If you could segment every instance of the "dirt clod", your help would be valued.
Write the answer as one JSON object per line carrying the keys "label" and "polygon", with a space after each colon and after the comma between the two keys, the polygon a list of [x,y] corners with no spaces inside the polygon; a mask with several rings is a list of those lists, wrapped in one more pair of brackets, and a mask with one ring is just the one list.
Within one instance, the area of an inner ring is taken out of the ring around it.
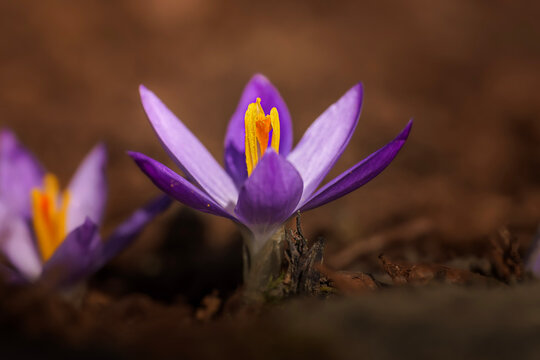
{"label": "dirt clod", "polygon": [[382,266],[385,271],[391,278],[395,285],[413,284],[420,285],[424,285],[432,283],[441,283],[465,285],[476,284],[490,284],[494,282],[491,279],[467,270],[457,269],[442,265],[425,263],[421,264],[409,264],[397,262],[393,262],[387,259],[384,255],[380,255],[379,258]]}

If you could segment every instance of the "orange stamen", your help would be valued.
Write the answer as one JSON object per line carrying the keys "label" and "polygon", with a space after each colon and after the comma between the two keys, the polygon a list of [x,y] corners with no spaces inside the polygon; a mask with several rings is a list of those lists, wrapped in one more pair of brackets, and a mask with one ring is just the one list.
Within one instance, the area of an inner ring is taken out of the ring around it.
{"label": "orange stamen", "polygon": [[47,174],[44,179],[44,184],[43,189],[36,188],[32,190],[31,195],[32,205],[33,225],[38,245],[43,261],[47,261],[62,242],[66,235],[67,217],[67,213],[70,197],[69,191],[66,191],[60,197],[57,177],[51,174]]}
{"label": "orange stamen", "polygon": [[270,115],[265,115],[264,111],[261,105],[261,99],[257,98],[256,103],[250,103],[245,114],[245,152],[248,177],[258,163],[260,157],[262,157],[267,149],[270,138],[270,131],[272,131],[271,146],[277,152],[279,152],[280,130],[279,117],[277,109],[275,107],[271,109]]}

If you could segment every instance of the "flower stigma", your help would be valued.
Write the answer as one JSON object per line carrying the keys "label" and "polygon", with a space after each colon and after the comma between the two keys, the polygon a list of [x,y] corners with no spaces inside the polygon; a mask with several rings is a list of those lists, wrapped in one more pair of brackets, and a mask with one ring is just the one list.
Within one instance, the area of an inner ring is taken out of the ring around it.
{"label": "flower stigma", "polygon": [[264,111],[261,105],[261,99],[257,97],[256,102],[249,104],[245,115],[245,152],[248,175],[249,177],[256,166],[259,160],[264,154],[270,142],[270,146],[279,154],[280,132],[280,124],[278,110],[274,107],[272,108],[269,115],[265,115]]}
{"label": "flower stigma", "polygon": [[70,199],[69,191],[65,190],[61,196],[59,193],[59,183],[57,177],[52,174],[46,174],[43,181],[43,189],[34,188],[31,193],[33,225],[37,241],[41,254],[42,259],[44,262],[48,260],[66,237],[67,211]]}

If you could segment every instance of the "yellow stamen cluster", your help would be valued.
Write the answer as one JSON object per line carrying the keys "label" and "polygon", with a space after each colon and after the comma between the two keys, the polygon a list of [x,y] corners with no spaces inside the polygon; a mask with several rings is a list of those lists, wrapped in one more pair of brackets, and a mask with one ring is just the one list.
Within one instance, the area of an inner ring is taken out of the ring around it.
{"label": "yellow stamen cluster", "polygon": [[43,189],[34,188],[31,194],[34,229],[43,262],[47,261],[62,242],[66,236],[67,218],[67,211],[71,194],[66,190],[60,197],[58,180],[53,174],[47,174],[44,178],[44,182]]}
{"label": "yellow stamen cluster", "polygon": [[269,115],[265,115],[264,111],[260,103],[261,99],[257,98],[255,103],[249,104],[245,116],[245,150],[248,175],[249,176],[267,149],[270,138],[270,132],[272,129],[271,147],[277,152],[279,152],[280,134],[280,124],[278,110],[274,107],[272,108]]}

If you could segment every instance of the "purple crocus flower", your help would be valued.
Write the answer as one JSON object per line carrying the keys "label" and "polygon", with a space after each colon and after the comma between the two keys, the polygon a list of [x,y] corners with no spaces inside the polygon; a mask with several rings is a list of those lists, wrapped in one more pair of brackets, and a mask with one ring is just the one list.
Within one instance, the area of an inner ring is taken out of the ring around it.
{"label": "purple crocus flower", "polygon": [[40,280],[62,289],[75,285],[90,275],[125,248],[154,216],[168,207],[170,201],[167,196],[160,197],[135,212],[111,234],[106,241],[102,242],[99,232],[107,197],[107,186],[105,176],[105,167],[107,159],[106,150],[103,145],[98,145],[87,155],[72,178],[66,191],[60,194],[56,177],[51,174],[47,174],[31,153],[20,144],[13,133],[3,129],[0,133],[0,251],[9,264],[0,263],[0,273],[9,281],[20,283],[28,283]]}
{"label": "purple crocus flower", "polygon": [[540,226],[539,226],[528,250],[525,259],[525,269],[533,274],[536,278],[540,278]]}
{"label": "purple crocus flower", "polygon": [[395,139],[320,188],[321,183],[345,149],[356,127],[360,115],[363,96],[362,84],[355,85],[316,119],[296,146],[292,149],[293,141],[291,117],[284,101],[275,87],[262,75],[255,75],[245,87],[239,103],[229,123],[225,140],[225,170],[221,166],[195,136],[153,93],[141,85],[140,90],[143,106],[150,121],[164,148],[186,177],[181,176],[161,163],[141,153],[129,152],[131,156],[146,175],[164,192],[184,204],[200,211],[227,218],[245,226],[252,235],[247,245],[252,255],[258,252],[266,242],[295,212],[310,210],[337,199],[367,183],[389,165],[406,141],[412,126],[411,120]]}

